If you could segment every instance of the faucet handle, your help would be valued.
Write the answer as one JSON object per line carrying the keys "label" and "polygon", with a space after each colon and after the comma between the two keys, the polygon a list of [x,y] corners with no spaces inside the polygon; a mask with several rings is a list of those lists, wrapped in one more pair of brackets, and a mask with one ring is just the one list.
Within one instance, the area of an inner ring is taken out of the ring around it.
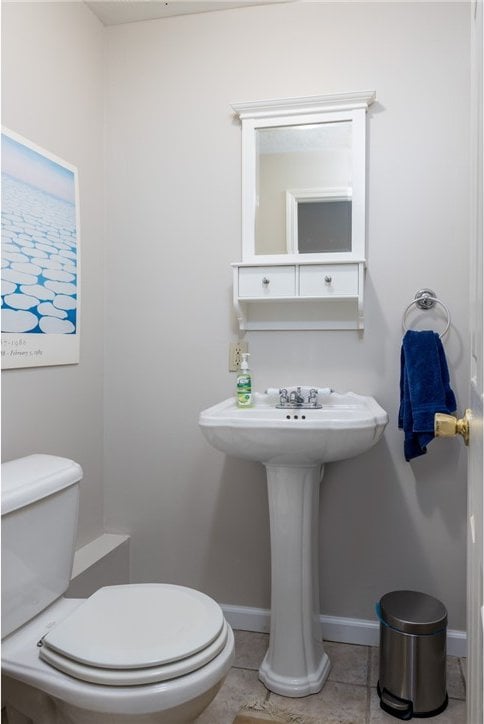
{"label": "faucet handle", "polygon": [[309,392],[308,403],[312,405],[316,406],[318,401],[318,392],[316,388],[311,388]]}

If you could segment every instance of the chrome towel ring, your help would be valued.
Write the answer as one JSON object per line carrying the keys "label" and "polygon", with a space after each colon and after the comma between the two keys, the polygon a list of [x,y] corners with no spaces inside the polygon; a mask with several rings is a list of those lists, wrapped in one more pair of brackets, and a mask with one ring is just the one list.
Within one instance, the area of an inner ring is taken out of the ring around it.
{"label": "chrome towel ring", "polygon": [[406,320],[408,313],[414,305],[423,310],[427,310],[433,308],[437,304],[441,305],[445,311],[447,318],[447,322],[445,328],[442,333],[438,334],[441,340],[447,333],[449,329],[451,321],[451,316],[448,307],[436,296],[435,292],[430,289],[421,289],[415,294],[415,298],[406,308],[403,314],[402,325],[403,331],[407,333],[408,329],[406,325]]}

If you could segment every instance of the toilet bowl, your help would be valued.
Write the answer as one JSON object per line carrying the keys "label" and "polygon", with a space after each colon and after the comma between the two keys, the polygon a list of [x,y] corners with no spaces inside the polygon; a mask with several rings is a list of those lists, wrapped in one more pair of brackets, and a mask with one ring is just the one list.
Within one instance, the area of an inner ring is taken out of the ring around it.
{"label": "toilet bowl", "polygon": [[3,699],[11,724],[179,724],[194,721],[215,696],[232,664],[234,653],[233,634],[219,605],[205,594],[186,587],[164,584],[134,584],[101,588],[88,599],[70,599],[62,597],[68,585],[72,554],[66,555],[66,548],[73,544],[72,521],[77,518],[78,485],[83,472],[71,461],[47,455],[35,455],[2,465],[2,555],[2,625],[5,636],[2,642],[2,673]]}
{"label": "toilet bowl", "polygon": [[[98,684],[73,677],[48,663],[38,654],[45,648],[37,646],[47,634],[55,633],[58,626],[77,612],[81,612],[86,600],[61,598],[23,627],[2,641],[3,702],[30,719],[36,724],[105,724],[110,721],[126,724],[176,724],[193,721],[206,707],[216,694],[232,663],[234,646],[232,630],[225,624],[226,639],[219,653],[202,666],[167,680],[138,685],[111,684]],[[92,666],[93,678],[105,670]],[[81,640],[83,631],[79,629]],[[120,669],[121,679],[124,671]],[[142,673],[143,669],[134,670]]]}

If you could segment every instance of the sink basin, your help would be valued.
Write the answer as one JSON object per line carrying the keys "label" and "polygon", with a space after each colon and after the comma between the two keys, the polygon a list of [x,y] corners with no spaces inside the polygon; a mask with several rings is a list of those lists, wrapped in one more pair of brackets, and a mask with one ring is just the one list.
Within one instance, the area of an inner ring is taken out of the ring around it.
{"label": "sink basin", "polygon": [[272,691],[287,697],[302,697],[320,691],[329,674],[330,663],[322,642],[319,603],[319,490],[324,471],[324,464],[356,456],[368,450],[378,442],[388,421],[388,415],[373,398],[349,392],[344,394],[328,391],[318,396],[322,409],[296,407],[277,409],[278,395],[255,393],[253,408],[237,408],[235,397],[202,411],[199,418],[201,430],[210,444],[226,454],[263,463],[267,474],[271,547],[271,624],[268,650],[259,670],[259,679]]}
{"label": "sink basin", "polygon": [[388,420],[387,414],[373,398],[349,392],[344,394],[333,392],[320,396],[321,409],[290,408],[276,409],[274,396],[256,393],[254,407],[238,409],[235,398],[228,399],[203,411],[200,415],[199,422],[203,433],[210,444],[217,449],[229,455],[251,460],[282,465],[321,463],[332,462],[356,456],[368,450],[379,440]]}

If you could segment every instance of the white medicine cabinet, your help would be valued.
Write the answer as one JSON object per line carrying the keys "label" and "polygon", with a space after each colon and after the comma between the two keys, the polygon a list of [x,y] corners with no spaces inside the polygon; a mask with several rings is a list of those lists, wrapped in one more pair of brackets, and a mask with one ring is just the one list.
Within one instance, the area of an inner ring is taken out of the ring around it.
{"label": "white medicine cabinet", "polygon": [[232,104],[232,108],[241,121],[242,131],[242,261],[233,264],[234,306],[241,330],[302,329],[363,329],[364,272],[366,265],[365,235],[366,185],[366,114],[368,106],[375,100],[375,92],[355,93]]}

